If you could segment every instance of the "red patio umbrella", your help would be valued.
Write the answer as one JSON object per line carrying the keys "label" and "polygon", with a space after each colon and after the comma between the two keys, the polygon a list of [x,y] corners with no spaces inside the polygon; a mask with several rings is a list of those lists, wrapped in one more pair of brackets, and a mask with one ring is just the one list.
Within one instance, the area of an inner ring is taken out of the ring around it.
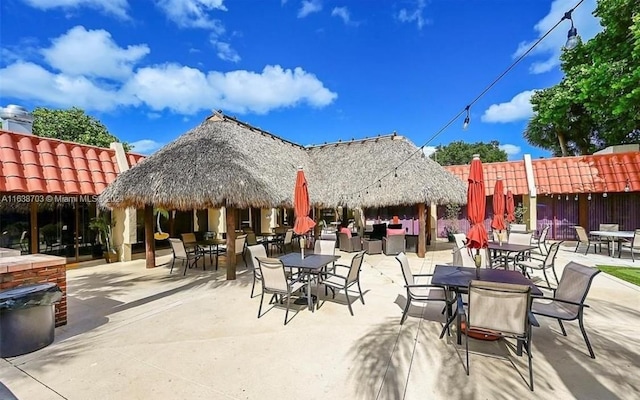
{"label": "red patio umbrella", "polygon": [[467,247],[478,249],[487,247],[488,243],[488,236],[484,224],[486,201],[485,189],[482,164],[478,155],[474,154],[470,167],[470,171],[468,179],[467,208],[467,213],[471,226],[467,234]]}
{"label": "red patio umbrella", "polygon": [[299,167],[297,172],[294,196],[294,211],[295,215],[294,232],[299,235],[302,235],[306,233],[315,226],[315,222],[309,217],[310,208],[310,204],[307,183],[303,169]]}
{"label": "red patio umbrella", "polygon": [[506,229],[504,217],[505,211],[505,203],[504,188],[502,178],[498,177],[494,188],[493,201],[493,217],[491,225],[492,229],[500,231]]}
{"label": "red patio umbrella", "polygon": [[507,214],[507,218],[506,218],[508,222],[514,222],[515,220],[515,208],[513,194],[511,190],[507,190],[506,209]]}

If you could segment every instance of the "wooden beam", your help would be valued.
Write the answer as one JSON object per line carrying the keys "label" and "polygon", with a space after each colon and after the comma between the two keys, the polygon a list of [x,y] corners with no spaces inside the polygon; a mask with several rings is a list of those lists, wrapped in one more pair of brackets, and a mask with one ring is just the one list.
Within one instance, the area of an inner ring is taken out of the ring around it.
{"label": "wooden beam", "polygon": [[426,253],[426,234],[427,236],[426,228],[426,207],[424,203],[420,203],[418,206],[419,223],[418,246],[417,253],[419,258],[424,258]]}
{"label": "wooden beam", "polygon": [[227,265],[226,276],[227,280],[236,280],[236,274],[235,237],[235,232],[236,208],[228,205],[225,209],[226,219],[226,229],[227,233],[226,238],[227,246],[226,255]]}
{"label": "wooden beam", "polygon": [[156,267],[155,262],[155,245],[154,230],[154,226],[153,205],[146,205],[144,209],[144,216],[145,238],[145,248],[146,268],[152,268]]}
{"label": "wooden beam", "polygon": [[37,217],[38,211],[38,202],[31,202],[30,205],[30,247],[31,245],[30,252],[31,254],[35,254],[39,252],[39,237]]}

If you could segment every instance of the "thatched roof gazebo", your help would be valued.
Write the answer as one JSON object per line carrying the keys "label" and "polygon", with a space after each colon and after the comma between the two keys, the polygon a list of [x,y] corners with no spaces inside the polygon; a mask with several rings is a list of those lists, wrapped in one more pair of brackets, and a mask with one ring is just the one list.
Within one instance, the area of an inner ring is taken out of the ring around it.
{"label": "thatched roof gazebo", "polygon": [[[299,165],[304,168],[309,186],[310,201],[316,206],[332,207],[342,205],[353,207],[375,207],[419,204],[423,216],[425,203],[465,203],[466,189],[462,181],[427,157],[407,139],[395,134],[375,138],[304,147],[217,112],[201,124],[118,176],[99,197],[99,206],[107,208],[144,208],[147,246],[147,267],[154,266],[155,260],[153,245],[153,207],[181,210],[227,207],[227,252],[233,255],[235,209],[252,207],[263,208],[292,207],[296,172]],[[236,269],[228,268],[227,277],[234,278]],[[421,235],[424,241],[424,225],[421,221]]]}

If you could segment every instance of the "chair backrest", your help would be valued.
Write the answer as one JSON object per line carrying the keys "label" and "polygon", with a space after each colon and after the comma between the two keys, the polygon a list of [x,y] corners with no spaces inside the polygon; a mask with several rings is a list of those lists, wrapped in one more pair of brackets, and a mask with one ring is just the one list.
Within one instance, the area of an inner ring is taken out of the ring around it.
{"label": "chair backrest", "polygon": [[246,242],[248,246],[250,246],[257,245],[258,243],[256,236],[256,234],[252,231],[246,233]]}
{"label": "chair backrest", "polygon": [[605,223],[601,223],[600,225],[599,223],[599,229],[597,230],[604,231],[619,231],[619,224]]}
{"label": "chair backrest", "polygon": [[510,224],[509,229],[510,232],[526,232],[526,224]]}
{"label": "chair backrest", "polygon": [[[476,253],[477,249],[470,249],[465,246],[463,246],[453,250],[453,265],[456,266],[471,267],[475,267],[475,262],[474,257]],[[490,261],[487,249],[480,249],[479,253],[480,253],[482,260],[481,267],[490,267]]]}
{"label": "chair backrest", "polygon": [[477,328],[522,336],[528,332],[528,314],[531,304],[531,286],[472,280],[469,285],[467,324],[471,328]]}
{"label": "chair backrest", "polygon": [[258,245],[253,245],[247,246],[247,249],[249,253],[249,256],[251,264],[255,270],[259,270],[258,264],[256,260],[256,258],[260,257],[261,258],[267,258],[267,255],[266,250],[264,246],[260,244],[256,244]]}
{"label": "chair backrest", "polygon": [[[601,271],[575,262],[571,262],[565,266],[561,279],[555,293],[555,298],[581,304],[584,303],[593,279]],[[576,316],[581,307],[567,304],[563,304],[563,308],[573,311]]]}
{"label": "chair backrest", "polygon": [[554,264],[559,248],[559,247],[562,242],[562,241],[554,243],[549,247],[548,253],[545,258],[544,262],[544,266],[546,267],[551,266]]}
{"label": "chair backrest", "polygon": [[635,248],[640,248],[640,229],[636,229],[634,233],[634,239],[633,237],[632,247]]}
{"label": "chair backrest", "polygon": [[197,241],[195,233],[183,233],[181,235],[183,243],[187,245],[193,243],[194,243]]}
{"label": "chair backrest", "polygon": [[292,243],[293,235],[293,230],[291,229],[287,229],[285,235],[283,243],[286,245]]}
{"label": "chair backrest", "polygon": [[327,255],[335,255],[335,240],[327,240],[321,239],[315,241],[314,249],[314,253],[316,254]]}
{"label": "chair backrest", "polygon": [[465,246],[466,240],[466,234],[462,233],[455,233],[457,234],[453,234],[454,240],[455,238],[456,247],[459,248]]}
{"label": "chair backrest", "polygon": [[360,250],[352,259],[349,272],[347,276],[347,284],[358,280],[361,266],[362,264],[365,252]]}
{"label": "chair backrest", "polygon": [[405,253],[404,252],[400,252],[395,258],[400,264],[401,268],[404,278],[406,284],[409,285],[413,285],[415,281],[414,280],[413,274],[411,271],[409,263]]}
{"label": "chair backrest", "polygon": [[547,236],[549,231],[550,227],[549,225],[545,225],[543,228],[539,237],[539,241],[540,243],[545,242]]}
{"label": "chair backrest", "polygon": [[575,226],[576,233],[580,242],[587,242],[589,241],[588,236],[585,229],[583,227],[579,226]]}
{"label": "chair backrest", "polygon": [[252,227],[243,227],[242,230],[243,232],[248,234],[249,233],[254,232]]}
{"label": "chair backrest", "polygon": [[277,234],[284,234],[287,230],[288,228],[283,226],[279,226],[274,228],[274,233]]}
{"label": "chair backrest", "polygon": [[288,284],[283,263],[278,259],[258,257],[257,259],[262,278],[262,282],[265,290],[273,290],[281,292],[287,292],[288,288]]}
{"label": "chair backrest", "polygon": [[179,239],[175,238],[171,238],[167,239],[169,240],[172,250],[174,254],[174,257],[179,258],[185,258],[188,256],[187,255],[183,241]]}
{"label": "chair backrest", "polygon": [[238,255],[243,253],[246,241],[247,236],[245,233],[244,235],[240,235],[236,237],[235,242],[235,254]]}
{"label": "chair backrest", "polygon": [[511,232],[509,235],[508,239],[508,243],[510,244],[529,245],[531,244],[532,233],[525,233]]}

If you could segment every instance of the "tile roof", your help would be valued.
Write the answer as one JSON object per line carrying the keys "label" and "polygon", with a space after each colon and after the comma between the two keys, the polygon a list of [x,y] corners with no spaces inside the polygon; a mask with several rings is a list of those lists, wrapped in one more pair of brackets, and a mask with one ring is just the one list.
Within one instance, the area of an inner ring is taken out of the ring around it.
{"label": "tile roof", "polygon": [[[116,161],[114,150],[53,139],[4,131],[0,131],[0,192],[37,193],[95,195],[100,194],[115,178],[119,172]],[[136,154],[128,153],[127,160],[131,166],[137,164],[144,156]]]}
{"label": "tile roof", "polygon": [[625,153],[616,153],[544,159],[538,159],[532,161],[537,190],[539,194],[581,193],[624,192],[627,185],[632,192],[640,192],[640,152],[627,152]]}
{"label": "tile roof", "polygon": [[[640,152],[632,152],[540,159],[532,160],[534,179],[538,194],[624,192],[627,184],[630,192],[640,192]],[[485,181],[486,195],[491,197],[497,175],[503,176],[505,188],[510,188],[515,195],[528,194],[528,189],[524,161],[510,161],[508,162],[483,163]],[[469,170],[469,165],[457,165],[444,167],[466,182]]]}
{"label": "tile roof", "polygon": [[[485,191],[487,196],[492,196],[498,175],[502,177],[505,190],[511,189],[514,195],[528,194],[528,189],[524,161],[515,161],[488,163],[483,163],[483,168],[485,183]],[[469,165],[457,165],[453,166],[446,166],[445,168],[466,182],[469,174]]]}

